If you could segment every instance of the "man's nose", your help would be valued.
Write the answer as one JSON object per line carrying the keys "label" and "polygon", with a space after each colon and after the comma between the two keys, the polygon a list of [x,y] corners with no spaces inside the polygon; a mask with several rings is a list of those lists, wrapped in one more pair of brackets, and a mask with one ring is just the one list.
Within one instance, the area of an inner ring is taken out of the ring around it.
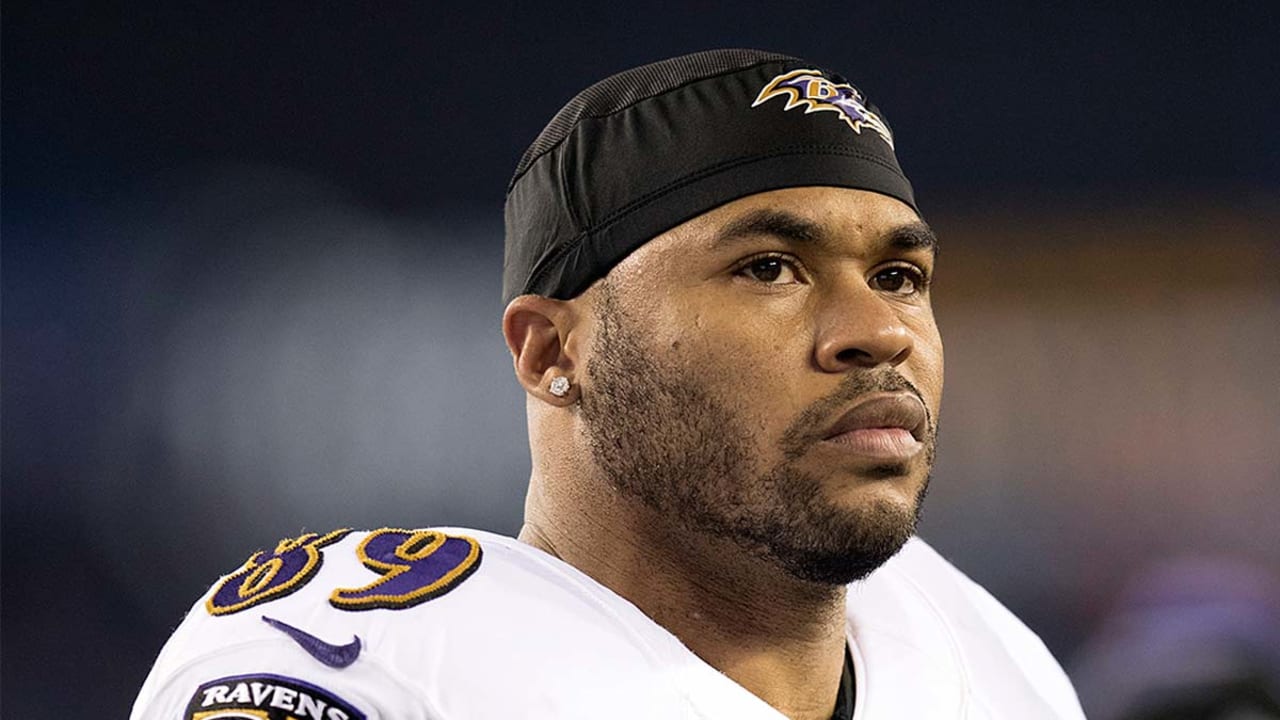
{"label": "man's nose", "polygon": [[905,361],[914,350],[914,337],[895,304],[860,279],[842,288],[825,303],[819,314],[816,338],[815,361],[826,372],[844,372],[854,368],[894,367]]}

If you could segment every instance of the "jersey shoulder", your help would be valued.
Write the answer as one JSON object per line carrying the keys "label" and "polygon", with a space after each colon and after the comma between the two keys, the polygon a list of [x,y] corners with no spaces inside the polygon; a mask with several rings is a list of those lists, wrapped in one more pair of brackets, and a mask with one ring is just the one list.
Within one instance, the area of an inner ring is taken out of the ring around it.
{"label": "jersey shoulder", "polygon": [[[899,676],[920,678],[921,671],[934,679],[927,682],[914,682],[913,697],[924,707],[965,707],[973,718],[1033,717],[1084,718],[1069,678],[1038,637],[995,598],[918,537],[909,541],[903,550],[865,580],[850,587],[848,607],[850,634],[863,658],[868,684],[894,684]],[[895,672],[914,665],[918,674]]]}
{"label": "jersey shoulder", "polygon": [[[617,698],[645,694],[636,711],[662,714],[673,690],[662,682],[663,656],[672,639],[635,608],[561,561],[513,539],[481,531],[459,528],[385,529],[303,534],[252,554],[244,564],[215,583],[192,608],[161,653],[135,705],[135,719],[154,717],[140,708],[161,707],[170,714],[206,697],[214,701],[200,711],[225,710],[218,698],[253,699],[252,682],[264,687],[276,678],[288,692],[303,693],[296,685],[325,691],[369,717],[506,717],[527,715],[529,706],[544,708],[537,715],[578,717]],[[554,647],[556,663],[546,661]],[[240,685],[249,689],[233,698]]]}

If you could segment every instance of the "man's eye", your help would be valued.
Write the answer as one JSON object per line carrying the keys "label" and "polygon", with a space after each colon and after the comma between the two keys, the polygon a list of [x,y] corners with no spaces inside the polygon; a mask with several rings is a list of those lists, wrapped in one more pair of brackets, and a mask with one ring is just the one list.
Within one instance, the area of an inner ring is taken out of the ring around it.
{"label": "man's eye", "polygon": [[910,295],[923,291],[926,283],[922,273],[912,268],[898,266],[884,269],[876,273],[871,280],[872,287],[878,290],[900,295]]}
{"label": "man's eye", "polygon": [[790,284],[798,282],[798,276],[795,265],[792,261],[780,256],[764,256],[750,261],[739,270],[739,274],[744,274],[760,282],[777,285]]}

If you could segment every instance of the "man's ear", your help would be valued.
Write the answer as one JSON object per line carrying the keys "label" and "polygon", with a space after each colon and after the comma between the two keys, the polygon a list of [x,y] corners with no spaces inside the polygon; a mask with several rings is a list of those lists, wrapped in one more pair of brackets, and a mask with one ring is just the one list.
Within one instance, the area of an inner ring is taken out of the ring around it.
{"label": "man's ear", "polygon": [[[502,326],[505,341],[512,355],[516,378],[529,394],[556,406],[568,406],[576,402],[579,395],[576,352],[568,341],[577,320],[577,315],[569,302],[535,295],[522,295],[512,300],[504,312]],[[552,392],[551,385],[558,378],[565,378],[569,383],[568,391],[558,395]]]}

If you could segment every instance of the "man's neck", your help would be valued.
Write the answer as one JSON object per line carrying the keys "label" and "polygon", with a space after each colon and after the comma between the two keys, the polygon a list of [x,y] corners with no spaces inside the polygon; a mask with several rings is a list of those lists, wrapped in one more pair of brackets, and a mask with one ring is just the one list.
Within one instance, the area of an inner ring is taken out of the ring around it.
{"label": "man's neck", "polygon": [[844,661],[844,588],[799,581],[771,563],[751,556],[727,540],[689,537],[689,533],[664,531],[663,520],[648,510],[628,507],[625,512],[609,512],[609,502],[622,502],[614,497],[588,516],[557,517],[532,503],[519,539],[563,559],[632,603],[678,638],[700,658],[789,717],[830,719],[837,694]]}

